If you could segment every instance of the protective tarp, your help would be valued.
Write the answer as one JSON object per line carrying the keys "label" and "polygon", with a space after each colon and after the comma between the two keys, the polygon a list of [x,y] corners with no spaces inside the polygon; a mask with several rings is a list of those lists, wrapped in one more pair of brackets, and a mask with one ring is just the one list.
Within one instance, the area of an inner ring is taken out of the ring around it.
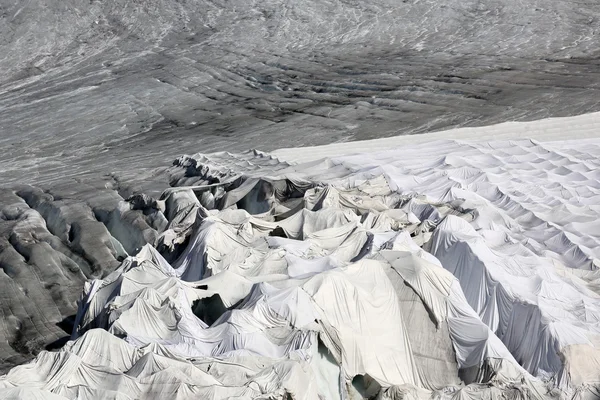
{"label": "protective tarp", "polygon": [[[173,173],[194,170],[186,188],[168,190],[162,200],[169,223],[158,249],[148,245],[105,278],[89,282],[82,293],[73,340],[56,352],[41,352],[33,362],[15,368],[0,379],[0,394],[7,396],[45,395],[71,399],[203,398],[212,399],[491,399],[594,398],[598,391],[598,281],[594,227],[579,217],[569,220],[568,214],[593,215],[597,188],[580,177],[591,178],[595,158],[574,162],[587,149],[567,148],[568,157],[531,142],[485,145],[448,142],[443,150],[425,145],[362,156],[348,156],[300,165],[289,164],[255,151],[240,156],[228,153],[182,158],[173,168]],[[549,176],[532,165],[532,160],[557,164],[550,172],[571,195],[576,188],[583,201],[552,201],[561,211],[555,216],[527,200],[561,190],[547,182],[538,190],[515,179],[515,169],[531,183]]]}
{"label": "protective tarp", "polygon": [[596,371],[600,354],[596,346],[600,339],[598,325],[600,298],[583,280],[576,280],[560,272],[562,268],[551,261],[529,254],[514,254],[510,257],[505,257],[490,248],[483,237],[462,219],[449,216],[438,227],[431,242],[431,251],[459,280],[468,303],[505,344],[521,365],[534,374],[554,374],[561,386],[577,385],[598,379],[598,373],[585,371]]}

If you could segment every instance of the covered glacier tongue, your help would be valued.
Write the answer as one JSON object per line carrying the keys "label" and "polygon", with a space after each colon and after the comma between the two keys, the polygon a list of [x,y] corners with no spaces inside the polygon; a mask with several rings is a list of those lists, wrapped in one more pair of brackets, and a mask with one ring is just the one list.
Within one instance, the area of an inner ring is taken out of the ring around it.
{"label": "covered glacier tongue", "polygon": [[152,203],[168,220],[154,246],[146,245],[106,277],[87,282],[81,298],[72,340],[57,352],[42,351],[31,363],[16,367],[0,379],[1,398],[106,399],[162,398],[253,399],[529,399],[562,398],[591,399],[600,395],[599,265],[600,144],[597,140],[553,142],[448,140],[411,144],[385,150],[339,155],[297,164],[260,152],[199,154],[180,157],[169,171],[172,187]]}
{"label": "covered glacier tongue", "polygon": [[[430,0],[255,0],[108,0],[0,0],[0,365],[0,398],[138,399],[189,398],[380,398],[597,398],[598,190],[599,113],[599,81],[598,1]],[[498,123],[577,115],[528,123]],[[588,140],[577,143],[557,143],[567,137]],[[243,152],[254,147],[271,153]]]}

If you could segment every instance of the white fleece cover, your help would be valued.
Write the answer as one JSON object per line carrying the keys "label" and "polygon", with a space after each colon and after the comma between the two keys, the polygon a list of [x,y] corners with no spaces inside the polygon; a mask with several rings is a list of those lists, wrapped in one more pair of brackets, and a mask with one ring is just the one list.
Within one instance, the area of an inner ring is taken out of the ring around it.
{"label": "white fleece cover", "polygon": [[[598,282],[600,250],[600,140],[547,142],[524,140],[502,141],[435,141],[302,163],[289,163],[259,152],[239,154],[222,153],[191,156],[208,177],[220,177],[218,186],[199,183],[165,192],[170,228],[162,234],[161,243],[172,249],[190,234],[187,247],[172,264],[149,244],[105,279],[91,282],[84,289],[73,340],[58,352],[42,352],[33,362],[16,367],[0,379],[0,398],[97,399],[361,399],[455,399],[554,398],[593,399],[600,393],[600,298]],[[220,309],[213,322],[205,315]]]}

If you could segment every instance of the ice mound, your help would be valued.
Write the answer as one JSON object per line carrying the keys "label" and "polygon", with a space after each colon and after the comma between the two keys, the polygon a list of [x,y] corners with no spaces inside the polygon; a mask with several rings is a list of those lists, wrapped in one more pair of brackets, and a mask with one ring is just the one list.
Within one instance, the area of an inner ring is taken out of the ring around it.
{"label": "ice mound", "polygon": [[263,152],[201,154],[180,157],[170,170],[171,187],[156,203],[169,222],[154,247],[148,245],[106,277],[88,282],[80,301],[73,338],[59,352],[42,352],[33,362],[16,367],[0,379],[0,398],[97,399],[173,398],[240,399],[532,399],[558,398],[591,399],[600,396],[600,300],[599,285],[600,143],[517,141],[440,141],[320,159],[304,163],[286,162]]}

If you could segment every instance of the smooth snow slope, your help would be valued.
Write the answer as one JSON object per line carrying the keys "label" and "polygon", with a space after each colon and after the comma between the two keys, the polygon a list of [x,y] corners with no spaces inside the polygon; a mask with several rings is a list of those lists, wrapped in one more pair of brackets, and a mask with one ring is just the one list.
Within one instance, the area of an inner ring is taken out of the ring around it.
{"label": "smooth snow slope", "polygon": [[[600,396],[600,290],[598,286],[600,249],[600,139],[542,142],[518,137],[521,131],[507,124],[494,129],[515,138],[495,141],[438,140],[326,158],[298,164],[260,152],[199,154],[180,157],[169,171],[172,186],[159,200],[141,207],[164,215],[168,222],[154,247],[147,245],[107,277],[87,283],[79,307],[73,340],[57,353],[42,352],[32,363],[17,367],[0,379],[0,393],[11,399],[31,393],[59,398],[174,398],[329,399],[455,399],[548,398],[593,399]],[[593,136],[594,115],[572,120],[543,121],[547,130],[562,123],[572,138],[579,133],[574,127],[588,126],[587,136]]]}

